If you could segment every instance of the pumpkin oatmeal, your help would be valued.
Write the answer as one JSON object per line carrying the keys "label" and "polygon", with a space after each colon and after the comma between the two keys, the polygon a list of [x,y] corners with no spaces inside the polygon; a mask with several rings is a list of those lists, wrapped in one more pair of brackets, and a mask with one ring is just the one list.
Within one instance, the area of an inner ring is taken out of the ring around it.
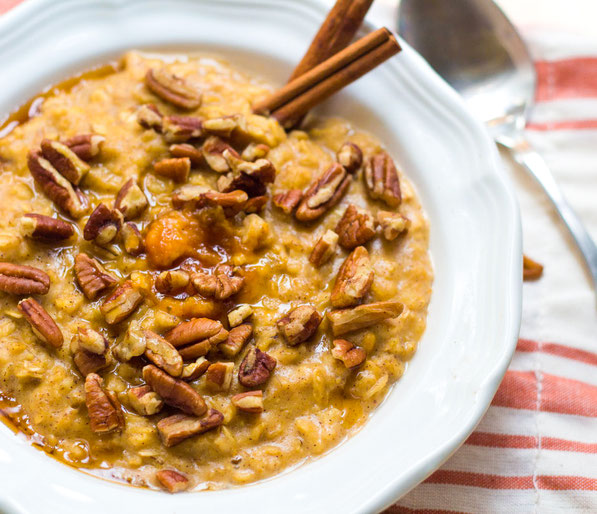
{"label": "pumpkin oatmeal", "polygon": [[131,52],[107,72],[86,74],[42,96],[27,119],[6,127],[0,142],[0,168],[4,185],[0,190],[0,407],[13,424],[43,450],[74,466],[134,484],[176,491],[223,488],[258,481],[323,454],[357,431],[403,373],[424,331],[432,281],[427,221],[412,186],[374,137],[339,119],[307,119],[300,130],[285,131],[275,118],[253,113],[253,104],[272,91],[270,86],[212,57],[168,57]]}

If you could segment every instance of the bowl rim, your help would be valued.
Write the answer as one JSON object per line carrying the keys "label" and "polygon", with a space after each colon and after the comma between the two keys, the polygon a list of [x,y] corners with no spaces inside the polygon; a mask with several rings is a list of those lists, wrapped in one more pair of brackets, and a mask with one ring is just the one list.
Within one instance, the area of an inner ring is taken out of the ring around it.
{"label": "bowl rim", "polygon": [[[457,117],[460,127],[475,144],[477,150],[485,156],[485,162],[491,170],[508,209],[507,215],[513,222],[510,233],[511,239],[505,253],[510,274],[503,279],[508,284],[505,288],[504,307],[509,317],[504,337],[506,346],[499,359],[489,371],[478,391],[478,400],[471,407],[471,416],[460,430],[446,437],[443,443],[428,454],[407,480],[398,476],[388,480],[381,489],[358,507],[354,512],[372,512],[387,506],[427,477],[455,452],[473,430],[487,409],[505,373],[515,349],[521,318],[522,281],[520,275],[522,257],[520,215],[512,187],[500,168],[498,152],[484,127],[470,116],[459,97],[426,63],[421,57],[404,42],[400,40],[405,58],[402,62],[407,62],[423,85],[424,93],[433,92],[435,103],[450,111],[452,115]],[[18,36],[22,37],[23,28],[30,28],[44,21],[44,14],[56,12],[53,0],[26,0],[0,18],[0,49]],[[106,8],[121,9],[128,0],[64,0],[61,5],[77,9],[92,5],[100,5]],[[295,0],[284,3],[284,9],[310,9],[324,17],[330,6],[320,0]],[[239,7],[241,3],[245,6],[265,6],[283,8],[273,0],[251,0],[243,2],[236,0],[195,0],[196,4],[206,5],[216,1],[231,8]],[[0,493],[0,506],[5,507],[8,512],[21,512],[8,493],[5,497]],[[167,5],[164,0],[146,0],[153,5]],[[388,69],[395,69],[400,65],[394,61],[387,63]],[[368,31],[375,27],[366,21],[363,30]],[[129,0],[129,5],[138,5],[142,0]],[[184,4],[191,0],[176,0],[176,4]],[[0,443],[0,466],[2,462],[2,448]],[[325,455],[323,459],[329,459],[332,455]],[[249,487],[259,487],[260,482]],[[264,482],[275,481],[275,477]]]}

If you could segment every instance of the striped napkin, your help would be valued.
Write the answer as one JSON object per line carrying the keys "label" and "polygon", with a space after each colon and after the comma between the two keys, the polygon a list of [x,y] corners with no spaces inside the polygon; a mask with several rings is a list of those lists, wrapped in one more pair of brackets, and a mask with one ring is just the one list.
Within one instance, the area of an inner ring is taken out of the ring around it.
{"label": "striped napkin", "polygon": [[[485,417],[463,446],[437,471],[388,510],[386,514],[462,512],[472,513],[597,512],[597,313],[595,296],[580,256],[565,229],[540,188],[521,170],[512,165],[504,153],[504,159],[516,188],[522,211],[525,253],[546,265],[544,275],[539,281],[525,284],[523,290],[523,318],[520,339],[511,365]],[[574,35],[534,30],[524,34],[535,60],[538,79],[535,108],[527,127],[527,138],[546,160],[568,199],[597,241],[597,40],[589,41]]]}

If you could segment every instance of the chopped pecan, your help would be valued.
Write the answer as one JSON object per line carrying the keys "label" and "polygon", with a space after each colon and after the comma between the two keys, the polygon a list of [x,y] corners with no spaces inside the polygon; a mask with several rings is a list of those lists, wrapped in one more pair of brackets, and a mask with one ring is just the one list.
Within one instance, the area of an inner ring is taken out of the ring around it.
{"label": "chopped pecan", "polygon": [[122,226],[121,233],[122,241],[125,251],[132,256],[137,256],[144,252],[144,240],[139,230],[135,224],[131,222],[127,222]]}
{"label": "chopped pecan", "polygon": [[104,246],[110,243],[115,239],[119,232],[123,222],[123,215],[119,210],[113,209],[109,209],[104,203],[99,203],[90,216],[84,228],[84,240],[93,241],[100,246]]}
{"label": "chopped pecan", "polygon": [[188,414],[199,416],[203,415],[207,409],[205,402],[200,394],[195,391],[191,386],[182,380],[173,377],[153,365],[148,365],[143,368],[143,378],[159,396],[163,399],[165,403],[179,409]]}
{"label": "chopped pecan", "polygon": [[272,163],[266,159],[259,159],[253,162],[244,161],[226,149],[223,154],[232,171],[218,179],[217,184],[218,189],[222,192],[229,192],[238,189],[245,191],[250,197],[261,196],[265,195],[267,191],[266,185],[273,182],[275,178],[276,171]]}
{"label": "chopped pecan", "polygon": [[183,491],[189,488],[190,484],[188,478],[184,475],[174,470],[161,470],[155,473],[156,478],[162,487],[171,493],[175,493]]}
{"label": "chopped pecan", "polygon": [[261,195],[263,196],[258,196],[250,198],[245,204],[243,208],[244,212],[248,214],[253,213],[257,213],[263,210],[263,209],[267,203],[268,199],[268,195]]}
{"label": "chopped pecan", "polygon": [[295,213],[296,219],[300,221],[312,221],[320,217],[326,212],[338,204],[348,189],[352,179],[343,166],[337,163],[333,163],[319,178],[312,183],[305,193]]}
{"label": "chopped pecan", "polygon": [[228,391],[231,386],[234,368],[234,362],[217,362],[211,364],[208,369],[206,375],[206,384],[213,389],[219,391]]}
{"label": "chopped pecan", "polygon": [[230,327],[235,327],[241,324],[254,313],[252,307],[246,304],[241,304],[243,305],[239,305],[229,312],[228,312],[227,316]]}
{"label": "chopped pecan", "polygon": [[43,139],[41,143],[41,149],[43,157],[63,176],[74,185],[78,185],[90,169],[89,165],[81,159],[66,145],[57,141],[52,141],[48,139]]}
{"label": "chopped pecan", "polygon": [[205,297],[214,297],[218,300],[224,300],[239,292],[244,283],[244,278],[235,274],[233,268],[227,265],[220,265],[215,270],[213,275],[203,272],[198,272],[192,275],[192,282],[198,293]]}
{"label": "chopped pecan", "polygon": [[379,211],[376,216],[378,224],[380,227],[384,238],[389,241],[396,239],[400,234],[408,230],[410,224],[410,220],[398,213],[386,211]]}
{"label": "chopped pecan", "polygon": [[228,358],[232,358],[239,354],[252,335],[253,329],[252,325],[248,324],[242,324],[231,329],[226,340],[218,345],[218,349]]}
{"label": "chopped pecan", "polygon": [[83,216],[87,210],[87,200],[84,194],[80,190],[73,188],[72,184],[58,172],[50,162],[42,157],[39,152],[30,152],[28,156],[28,167],[36,183],[42,190],[45,195],[60,209],[72,217],[77,219]]}
{"label": "chopped pecan", "polygon": [[320,267],[332,258],[336,251],[339,236],[333,230],[327,230],[319,239],[313,249],[309,257],[309,261],[316,267]]}
{"label": "chopped pecan", "polygon": [[344,365],[349,369],[357,367],[365,361],[366,357],[366,352],[361,348],[356,347],[349,341],[342,339],[335,339],[333,342],[332,356],[337,359],[343,362]]}
{"label": "chopped pecan", "polygon": [[86,375],[85,383],[86,403],[90,420],[90,426],[92,431],[96,433],[106,433],[115,430],[120,430],[124,428],[125,421],[120,404],[112,391],[105,390],[103,386],[103,381],[101,377],[94,373]]}
{"label": "chopped pecan", "polygon": [[289,345],[294,346],[307,340],[314,335],[318,327],[322,320],[322,317],[314,306],[308,304],[299,306],[291,310],[277,322],[278,329],[284,337]]}
{"label": "chopped pecan", "polygon": [[152,388],[147,385],[130,388],[127,393],[127,397],[130,404],[137,413],[144,416],[150,416],[159,412],[162,408],[164,403],[161,397],[151,389]]}
{"label": "chopped pecan", "polygon": [[186,381],[191,381],[195,380],[204,374],[207,370],[211,364],[206,358],[202,356],[197,359],[196,361],[183,366],[183,370],[180,378]]}
{"label": "chopped pecan", "polygon": [[348,250],[349,250],[366,243],[375,236],[375,227],[373,217],[365,210],[358,207],[351,203],[346,209],[342,217],[339,221],[335,228],[335,232],[339,235],[339,245]]}
{"label": "chopped pecan", "polygon": [[17,295],[40,294],[47,294],[50,286],[50,277],[43,271],[34,267],[4,262],[0,262],[0,291]]}
{"label": "chopped pecan", "polygon": [[179,143],[184,142],[201,137],[203,134],[203,120],[197,117],[187,116],[172,115],[170,116],[164,116],[162,124],[162,130],[165,140],[170,143]]}
{"label": "chopped pecan", "polygon": [[113,286],[118,281],[115,277],[107,272],[97,260],[90,257],[84,253],[79,253],[75,259],[75,263],[74,267],[76,279],[84,294],[90,300],[95,300],[100,294]]}
{"label": "chopped pecan", "polygon": [[128,280],[121,285],[107,298],[104,301],[100,308],[106,322],[109,326],[120,322],[132,314],[143,301],[144,297],[141,291],[134,285],[132,281]]}
{"label": "chopped pecan", "polygon": [[[179,350],[181,356],[185,362],[191,361],[198,358],[205,356],[211,350],[215,343],[208,340],[204,340],[184,347]],[[226,331],[222,328],[222,332]]]}
{"label": "chopped pecan", "polygon": [[362,329],[385,320],[398,317],[403,311],[404,305],[397,301],[384,301],[360,305],[353,308],[348,308],[329,311],[327,315],[331,323],[334,336],[338,336],[350,332]]}
{"label": "chopped pecan", "polygon": [[105,137],[98,134],[79,134],[62,142],[71,149],[78,157],[84,161],[89,161],[99,154],[105,141]]}
{"label": "chopped pecan", "polygon": [[244,386],[250,388],[257,387],[265,383],[269,378],[277,363],[275,359],[265,352],[263,352],[253,345],[247,353],[239,367],[238,378],[240,383]]}
{"label": "chopped pecan", "polygon": [[107,355],[100,355],[80,349],[75,352],[73,356],[73,360],[77,368],[84,377],[91,373],[95,373],[100,370],[107,367],[110,363]]}
{"label": "chopped pecan", "polygon": [[263,398],[263,392],[259,389],[254,391],[250,391],[234,395],[231,399],[232,403],[241,411],[249,413],[260,413],[264,411]]}
{"label": "chopped pecan", "polygon": [[523,254],[523,280],[537,280],[543,275],[543,267],[544,266]]}
{"label": "chopped pecan", "polygon": [[165,338],[175,347],[178,348],[195,342],[220,338],[220,334],[223,329],[222,325],[219,321],[206,318],[194,318],[190,320],[182,323],[177,326],[165,334]]}
{"label": "chopped pecan", "polygon": [[224,156],[224,152],[227,151],[236,158],[240,158],[237,152],[232,147],[217,136],[209,136],[204,142],[202,146],[202,153],[206,162],[211,169],[219,173],[224,173],[230,171],[230,166],[227,160]]}
{"label": "chopped pecan", "polygon": [[233,117],[223,117],[219,118],[214,118],[204,121],[203,125],[204,131],[208,134],[224,137],[229,137],[234,129],[237,127],[237,120]]}
{"label": "chopped pecan", "polygon": [[145,357],[157,366],[165,371],[173,377],[178,377],[182,374],[183,364],[182,358],[174,346],[169,342],[157,334],[149,330],[143,332],[146,342]]}
{"label": "chopped pecan", "polygon": [[155,94],[162,99],[180,108],[189,110],[198,108],[202,100],[200,92],[188,85],[184,79],[170,73],[164,68],[149,69],[145,77],[145,82],[148,88]]}
{"label": "chopped pecan", "polygon": [[146,196],[142,190],[137,184],[135,180],[131,178],[122,186],[117,195],[114,204],[114,208],[122,213],[125,220],[131,220],[141,215],[148,205],[148,201]]}
{"label": "chopped pecan", "polygon": [[161,272],[156,279],[155,284],[156,290],[162,294],[171,295],[177,295],[184,291],[190,282],[190,276],[188,272],[178,269],[180,270],[172,270]]}
{"label": "chopped pecan", "polygon": [[382,151],[370,157],[366,162],[364,172],[365,185],[371,198],[382,200],[391,207],[397,207],[401,202],[401,192],[398,174],[392,159],[387,153]]}
{"label": "chopped pecan", "polygon": [[292,214],[297,206],[301,201],[303,197],[303,192],[299,189],[293,189],[285,192],[274,195],[273,200],[273,204],[287,214]]}
{"label": "chopped pecan", "polygon": [[181,158],[186,157],[190,159],[192,166],[198,166],[204,164],[205,160],[202,151],[191,144],[184,143],[182,144],[174,144],[169,147],[170,152],[173,157]]}
{"label": "chopped pecan", "polygon": [[74,235],[74,228],[72,224],[56,218],[39,214],[31,213],[26,213],[20,220],[20,225],[22,234],[33,239],[45,242],[51,242],[60,241],[68,239]]}
{"label": "chopped pecan", "polygon": [[184,157],[182,158],[172,158],[164,159],[154,164],[154,173],[163,177],[171,179],[178,183],[183,183],[187,181],[189,176],[191,164],[189,158]]}
{"label": "chopped pecan", "polygon": [[145,128],[152,129],[160,133],[162,130],[163,117],[158,108],[153,104],[143,104],[137,109],[136,113],[136,117],[137,121],[141,126]]}
{"label": "chopped pecan", "polygon": [[246,192],[239,190],[232,191],[227,193],[223,193],[211,190],[206,192],[201,195],[201,199],[198,203],[198,206],[207,205],[222,207],[227,217],[233,216],[244,209],[248,199],[248,196]]}
{"label": "chopped pecan", "polygon": [[105,354],[108,348],[108,342],[104,336],[98,332],[88,327],[81,326],[77,328],[77,332],[71,342],[71,349],[74,353],[79,350],[83,350],[97,355],[101,355]]}
{"label": "chopped pecan", "polygon": [[337,153],[337,161],[345,168],[348,173],[353,174],[361,167],[363,160],[363,154],[360,148],[355,143],[349,142],[345,142],[340,148]]}
{"label": "chopped pecan", "polygon": [[339,269],[335,284],[330,297],[330,301],[333,307],[337,308],[342,307],[347,307],[355,305],[361,301],[371,288],[374,276],[374,272],[369,257],[368,251],[362,246],[358,246],[351,253]]}
{"label": "chopped pecan", "polygon": [[268,145],[260,143],[260,144],[252,142],[246,146],[242,152],[241,157],[243,160],[252,162],[258,159],[264,158],[269,154],[270,148]]}
{"label": "chopped pecan", "polygon": [[203,195],[210,190],[208,187],[200,185],[186,185],[175,191],[172,197],[172,204],[175,209],[190,208],[197,208],[203,201]]}
{"label": "chopped pecan", "polygon": [[122,361],[128,361],[133,358],[144,354],[146,347],[146,339],[136,323],[133,322],[129,325],[125,334],[121,341],[114,347],[113,352],[116,356],[116,357]]}
{"label": "chopped pecan", "polygon": [[61,347],[63,342],[63,334],[53,319],[41,305],[32,297],[19,301],[18,308],[30,325],[35,335],[43,342],[57,348]]}
{"label": "chopped pecan", "polygon": [[182,414],[178,414],[164,418],[158,422],[157,429],[164,446],[171,447],[178,444],[189,437],[203,433],[216,428],[223,424],[224,418],[223,413],[211,408],[203,418],[199,418]]}

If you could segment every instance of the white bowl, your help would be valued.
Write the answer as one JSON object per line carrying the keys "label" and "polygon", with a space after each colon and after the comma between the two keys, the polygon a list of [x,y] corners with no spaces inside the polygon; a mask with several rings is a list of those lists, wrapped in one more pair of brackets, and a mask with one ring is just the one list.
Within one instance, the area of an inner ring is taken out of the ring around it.
{"label": "white bowl", "polygon": [[[145,514],[175,512],[231,512],[285,513],[330,512],[352,513],[377,511],[392,503],[441,465],[468,436],[488,407],[513,353],[519,329],[521,305],[521,234],[518,208],[510,186],[499,168],[497,151],[482,127],[469,116],[456,94],[405,44],[403,52],[329,101],[321,112],[339,114],[381,138],[416,186],[431,223],[431,249],[436,275],[426,331],[417,353],[403,377],[360,432],[324,457],[264,482],[230,490],[175,495],[133,488],[88,476],[51,459],[0,425],[0,511],[10,513],[52,512],[98,514],[141,511]],[[0,113],[7,113],[50,84],[135,48],[213,51],[270,80],[282,83],[305,49],[328,9],[318,1],[234,0],[29,0],[0,19]]]}

